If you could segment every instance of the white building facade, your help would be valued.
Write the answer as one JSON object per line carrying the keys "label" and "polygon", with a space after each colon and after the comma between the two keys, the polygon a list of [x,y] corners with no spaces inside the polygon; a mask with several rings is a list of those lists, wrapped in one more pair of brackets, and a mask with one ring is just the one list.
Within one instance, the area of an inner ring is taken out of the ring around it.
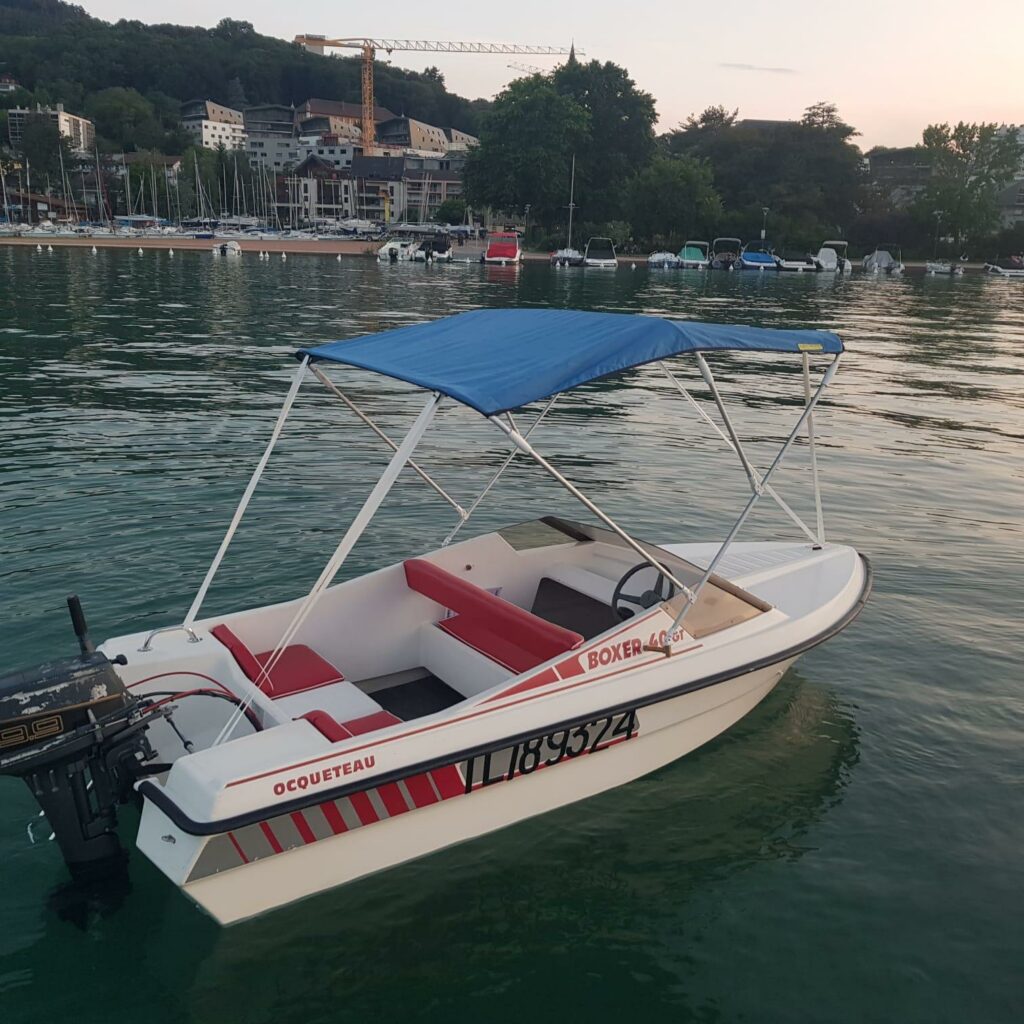
{"label": "white building facade", "polygon": [[246,133],[242,112],[206,100],[187,103],[182,106],[182,126],[193,138],[196,144],[208,149],[217,149],[222,146],[227,149],[237,150],[246,148]]}

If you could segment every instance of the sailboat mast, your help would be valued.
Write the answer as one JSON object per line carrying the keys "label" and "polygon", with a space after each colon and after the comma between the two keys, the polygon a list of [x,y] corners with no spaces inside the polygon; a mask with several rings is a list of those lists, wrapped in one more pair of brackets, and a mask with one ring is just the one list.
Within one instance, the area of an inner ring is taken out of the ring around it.
{"label": "sailboat mast", "polygon": [[575,169],[575,154],[573,154],[571,168],[570,197],[569,208],[568,231],[567,248],[571,249],[572,235],[572,227],[574,207],[574,191]]}
{"label": "sailboat mast", "polygon": [[8,196],[6,186],[6,166],[0,161],[0,186],[2,188],[5,221],[9,226],[11,222],[10,213],[10,209],[8,201]]}

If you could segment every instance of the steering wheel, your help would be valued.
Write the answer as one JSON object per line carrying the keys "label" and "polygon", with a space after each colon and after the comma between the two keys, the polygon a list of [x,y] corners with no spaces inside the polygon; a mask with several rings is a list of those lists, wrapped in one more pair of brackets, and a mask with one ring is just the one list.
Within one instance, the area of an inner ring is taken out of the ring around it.
{"label": "steering wheel", "polygon": [[632,608],[620,607],[620,601],[628,601],[645,609],[651,608],[674,597],[677,591],[676,587],[662,572],[658,572],[653,588],[636,595],[623,593],[624,587],[632,577],[645,568],[654,568],[653,562],[645,561],[630,568],[620,579],[616,585],[613,595],[611,605],[616,614],[624,621],[636,614]]}

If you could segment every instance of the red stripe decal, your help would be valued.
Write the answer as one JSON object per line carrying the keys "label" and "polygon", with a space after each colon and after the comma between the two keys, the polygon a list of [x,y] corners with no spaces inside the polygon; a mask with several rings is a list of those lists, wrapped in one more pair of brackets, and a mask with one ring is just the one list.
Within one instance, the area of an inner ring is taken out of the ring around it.
{"label": "red stripe decal", "polygon": [[243,863],[248,864],[249,860],[242,849],[233,832],[227,832],[228,836],[237,853],[238,853]]}
{"label": "red stripe decal", "polygon": [[334,802],[329,801],[319,805],[319,807],[328,825],[334,834],[339,834],[347,831],[348,828],[339,810]]}
{"label": "red stripe decal", "polygon": [[317,840],[311,829],[302,812],[298,811],[291,814],[291,818],[304,842],[309,845]]}
{"label": "red stripe decal", "polygon": [[378,787],[377,791],[389,816],[396,816],[409,810],[404,797],[399,789],[397,783],[391,782]]}
{"label": "red stripe decal", "polygon": [[430,776],[443,800],[456,796],[461,795],[465,792],[465,783],[459,771],[453,764],[430,772]]}
{"label": "red stripe decal", "polygon": [[283,849],[272,830],[268,822],[261,822],[260,827],[274,852],[274,853],[279,854],[283,852]]}
{"label": "red stripe decal", "polygon": [[487,702],[504,698],[511,695],[546,685],[555,681],[559,678],[552,666],[541,672],[490,698]]}
{"label": "red stripe decal", "polygon": [[438,801],[437,797],[426,774],[420,774],[403,780],[416,807],[423,807]]}
{"label": "red stripe decal", "polygon": [[363,825],[370,824],[379,821],[379,817],[373,807],[366,792],[360,792],[351,795],[349,798],[355,811]]}
{"label": "red stripe decal", "polygon": [[583,674],[584,670],[581,664],[581,655],[577,654],[568,657],[556,665],[557,670],[562,679],[566,679],[578,675]]}

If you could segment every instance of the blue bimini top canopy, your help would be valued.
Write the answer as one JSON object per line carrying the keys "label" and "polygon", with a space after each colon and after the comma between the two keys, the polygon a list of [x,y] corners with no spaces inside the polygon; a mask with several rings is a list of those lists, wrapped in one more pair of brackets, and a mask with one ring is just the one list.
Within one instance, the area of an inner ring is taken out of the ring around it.
{"label": "blue bimini top canopy", "polygon": [[444,394],[488,416],[514,409],[622,370],[688,352],[726,351],[840,354],[844,347],[836,334],[812,330],[788,330],[702,323],[639,315],[540,309],[481,309],[429,322],[301,350],[297,355],[364,368]]}

